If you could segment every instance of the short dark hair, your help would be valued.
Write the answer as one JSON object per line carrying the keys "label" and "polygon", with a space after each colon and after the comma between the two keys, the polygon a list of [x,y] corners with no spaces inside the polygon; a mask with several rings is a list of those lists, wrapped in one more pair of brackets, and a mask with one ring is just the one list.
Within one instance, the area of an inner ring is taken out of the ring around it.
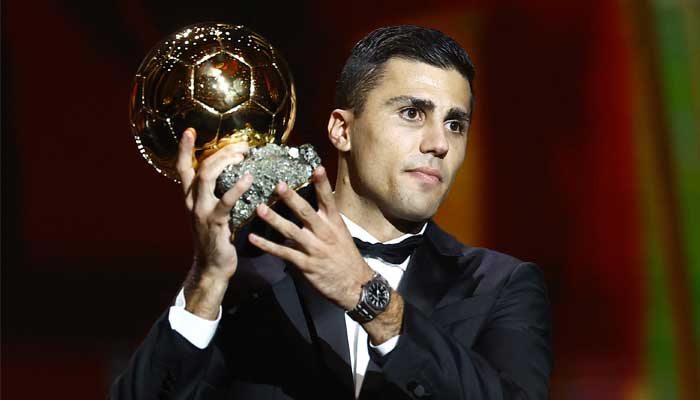
{"label": "short dark hair", "polygon": [[475,68],[468,54],[456,41],[438,30],[410,25],[383,27],[371,32],[356,44],[344,66],[336,86],[335,96],[336,108],[351,109],[358,115],[362,112],[367,95],[378,83],[383,73],[385,63],[393,57],[422,62],[444,69],[454,68],[469,81],[472,93],[472,109],[473,107],[473,82],[475,75]]}

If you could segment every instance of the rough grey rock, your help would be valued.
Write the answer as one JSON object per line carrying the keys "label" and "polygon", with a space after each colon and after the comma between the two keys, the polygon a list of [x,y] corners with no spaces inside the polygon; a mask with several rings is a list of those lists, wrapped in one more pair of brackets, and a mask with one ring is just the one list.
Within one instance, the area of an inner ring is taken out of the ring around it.
{"label": "rough grey rock", "polygon": [[217,180],[215,194],[219,198],[233,186],[246,172],[250,172],[253,177],[252,185],[235,204],[231,211],[230,225],[232,233],[253,218],[256,207],[261,203],[272,204],[276,199],[274,191],[279,181],[284,181],[291,188],[296,190],[308,184],[315,168],[321,164],[321,160],[311,144],[305,144],[297,148],[274,144],[268,144],[262,147],[252,148],[240,164],[227,166]]}

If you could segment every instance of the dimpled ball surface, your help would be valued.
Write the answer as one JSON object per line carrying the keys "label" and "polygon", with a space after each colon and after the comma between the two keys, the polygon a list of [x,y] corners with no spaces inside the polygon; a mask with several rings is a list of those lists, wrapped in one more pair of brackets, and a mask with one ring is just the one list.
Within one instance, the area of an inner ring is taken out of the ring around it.
{"label": "dimpled ball surface", "polygon": [[296,101],[292,77],[286,63],[273,47],[261,36],[245,27],[216,23],[203,23],[186,27],[166,37],[149,52],[136,73],[130,97],[130,123],[140,152],[157,171],[174,180],[179,179],[175,167],[178,145],[182,132],[190,126],[197,130],[194,162],[228,143],[247,141],[252,148],[270,143],[284,143],[293,126],[296,109]]}

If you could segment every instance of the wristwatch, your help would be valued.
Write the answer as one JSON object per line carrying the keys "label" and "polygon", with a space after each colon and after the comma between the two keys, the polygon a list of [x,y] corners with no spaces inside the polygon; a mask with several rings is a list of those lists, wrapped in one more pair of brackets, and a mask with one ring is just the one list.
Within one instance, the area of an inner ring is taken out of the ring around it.
{"label": "wristwatch", "polygon": [[375,273],[374,277],[362,286],[360,299],[357,305],[351,310],[347,311],[348,316],[359,323],[365,323],[372,320],[387,309],[391,299],[391,287],[386,279],[382,275]]}

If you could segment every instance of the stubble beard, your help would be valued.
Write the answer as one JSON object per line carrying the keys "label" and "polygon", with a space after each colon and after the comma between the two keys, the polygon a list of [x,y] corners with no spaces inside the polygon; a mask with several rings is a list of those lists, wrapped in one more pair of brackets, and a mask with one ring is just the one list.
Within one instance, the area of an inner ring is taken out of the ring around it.
{"label": "stubble beard", "polygon": [[444,200],[444,195],[437,199],[434,198],[435,195],[431,193],[421,193],[418,191],[413,191],[406,186],[395,185],[390,189],[394,194],[387,198],[385,203],[380,206],[384,216],[394,224],[407,225],[421,224],[434,216],[440,205]]}

